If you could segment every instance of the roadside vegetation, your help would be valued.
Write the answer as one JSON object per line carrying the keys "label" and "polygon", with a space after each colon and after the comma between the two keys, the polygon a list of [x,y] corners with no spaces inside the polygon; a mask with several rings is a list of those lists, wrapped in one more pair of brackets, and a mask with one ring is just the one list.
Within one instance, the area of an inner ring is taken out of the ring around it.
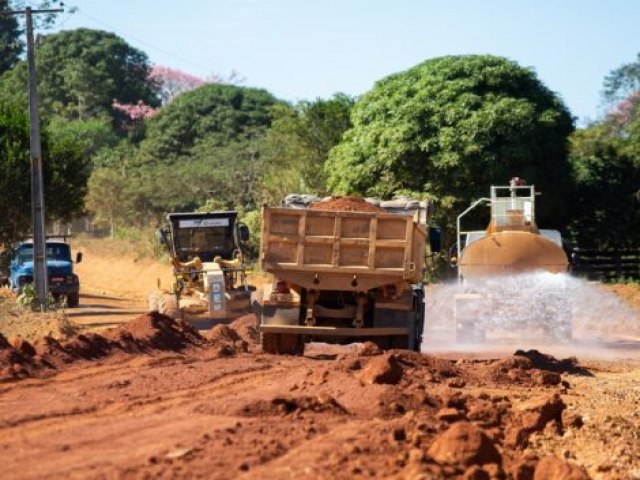
{"label": "roadside vegetation", "polygon": [[[518,174],[545,194],[539,214],[542,225],[563,230],[568,240],[583,247],[610,248],[638,246],[640,239],[640,59],[613,70],[604,82],[603,100],[608,113],[586,127],[578,128],[563,100],[537,77],[535,71],[504,58],[487,55],[463,55],[431,59],[405,71],[385,77],[357,99],[339,93],[330,98],[287,103],[263,89],[246,87],[217,77],[202,79],[165,67],[151,65],[146,54],[111,32],[81,29],[42,35],[37,51],[49,219],[65,221],[87,215],[111,237],[148,235],[167,212],[236,207],[254,232],[253,250],[257,250],[258,210],[263,203],[276,204],[288,193],[391,195],[402,193],[432,200],[437,207],[434,220],[444,228],[445,244],[451,244],[454,216],[473,199],[484,195],[489,184],[502,184]],[[7,243],[29,232],[30,204],[26,82],[26,67],[20,52],[12,61],[0,64],[0,213],[5,220],[0,226],[0,243]],[[19,30],[7,25],[2,34],[9,40],[19,40]],[[143,247],[144,253],[157,254],[154,249]]]}

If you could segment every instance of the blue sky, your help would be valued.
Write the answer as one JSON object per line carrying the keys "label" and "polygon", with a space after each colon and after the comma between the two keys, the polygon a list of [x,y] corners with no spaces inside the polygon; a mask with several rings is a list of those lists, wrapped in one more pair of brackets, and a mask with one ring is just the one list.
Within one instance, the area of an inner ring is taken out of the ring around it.
{"label": "blue sky", "polygon": [[357,96],[370,89],[376,80],[434,57],[453,54],[491,54],[505,56],[535,70],[544,83],[562,97],[581,124],[601,114],[600,92],[604,75],[622,64],[634,61],[640,51],[640,0],[367,0],[193,0],[189,2],[162,0],[67,0],[67,6],[78,6],[77,13],[60,17],[57,29],[84,27],[113,31],[147,53],[153,63],[170,66],[203,77],[213,74],[227,75],[234,70],[245,78],[244,85],[265,88],[281,98],[292,101],[330,96],[337,91]]}

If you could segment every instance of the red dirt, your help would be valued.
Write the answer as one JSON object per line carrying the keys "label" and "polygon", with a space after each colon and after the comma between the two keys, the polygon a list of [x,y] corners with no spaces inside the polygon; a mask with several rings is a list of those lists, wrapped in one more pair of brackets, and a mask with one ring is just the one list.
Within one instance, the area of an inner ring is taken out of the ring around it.
{"label": "red dirt", "polygon": [[382,209],[365,201],[363,198],[351,196],[337,196],[325,201],[318,202],[311,205],[311,209],[319,210],[334,211],[371,212],[378,212],[383,211]]}
{"label": "red dirt", "polygon": [[[402,350],[382,352],[371,343],[354,349],[314,345],[304,357],[266,355],[259,352],[255,316],[244,317],[201,334],[185,324],[152,312],[102,334],[81,334],[62,344],[48,337],[34,342],[31,349],[23,341],[16,348],[0,337],[0,365],[4,373],[0,387],[0,461],[6,478],[275,478],[531,478],[586,478],[575,457],[543,446],[556,444],[579,451],[571,441],[589,430],[592,419],[583,418],[572,403],[586,396],[572,385],[584,385],[595,374],[575,359],[559,360],[539,352],[521,352],[502,360],[447,360]],[[592,465],[591,472],[607,467],[608,478],[627,478],[640,447],[627,443],[628,459],[613,465]],[[619,430],[631,441],[634,430]],[[634,398],[629,398],[630,408],[636,408]],[[558,377],[561,382],[539,380]]]}

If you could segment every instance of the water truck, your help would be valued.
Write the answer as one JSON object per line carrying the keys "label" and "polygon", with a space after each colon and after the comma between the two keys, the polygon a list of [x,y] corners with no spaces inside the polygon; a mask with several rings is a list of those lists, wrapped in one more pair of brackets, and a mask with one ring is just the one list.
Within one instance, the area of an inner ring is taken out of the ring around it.
{"label": "water truck", "polygon": [[[539,229],[536,223],[535,210],[536,191],[534,185],[528,185],[518,177],[511,180],[508,186],[492,186],[490,197],[477,200],[457,217],[457,243],[451,259],[458,269],[458,273],[464,292],[456,295],[454,308],[456,327],[456,339],[460,342],[474,342],[487,340],[487,334],[492,331],[512,332],[519,329],[538,330],[546,337],[562,340],[571,339],[571,312],[564,286],[564,273],[568,271],[569,261],[562,244],[560,231]],[[476,206],[490,205],[490,221],[486,230],[464,231],[461,222]]]}

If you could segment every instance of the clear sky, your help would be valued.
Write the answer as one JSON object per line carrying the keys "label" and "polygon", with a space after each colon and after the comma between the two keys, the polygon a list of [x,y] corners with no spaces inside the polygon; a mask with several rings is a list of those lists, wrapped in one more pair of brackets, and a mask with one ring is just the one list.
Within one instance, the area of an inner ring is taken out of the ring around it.
{"label": "clear sky", "polygon": [[187,2],[159,0],[67,0],[67,6],[77,6],[79,10],[73,15],[62,14],[56,30],[83,27],[113,31],[147,53],[153,63],[169,66],[203,77],[213,74],[229,75],[235,69],[245,80],[244,85],[265,88],[281,98],[291,101],[329,97],[336,91],[358,96],[370,89],[376,80],[434,57],[453,54],[493,54],[507,57],[535,70],[549,88],[559,93],[581,124],[601,114],[600,92],[604,75],[622,64],[635,61],[640,50],[640,0],[274,0],[194,0]]}

